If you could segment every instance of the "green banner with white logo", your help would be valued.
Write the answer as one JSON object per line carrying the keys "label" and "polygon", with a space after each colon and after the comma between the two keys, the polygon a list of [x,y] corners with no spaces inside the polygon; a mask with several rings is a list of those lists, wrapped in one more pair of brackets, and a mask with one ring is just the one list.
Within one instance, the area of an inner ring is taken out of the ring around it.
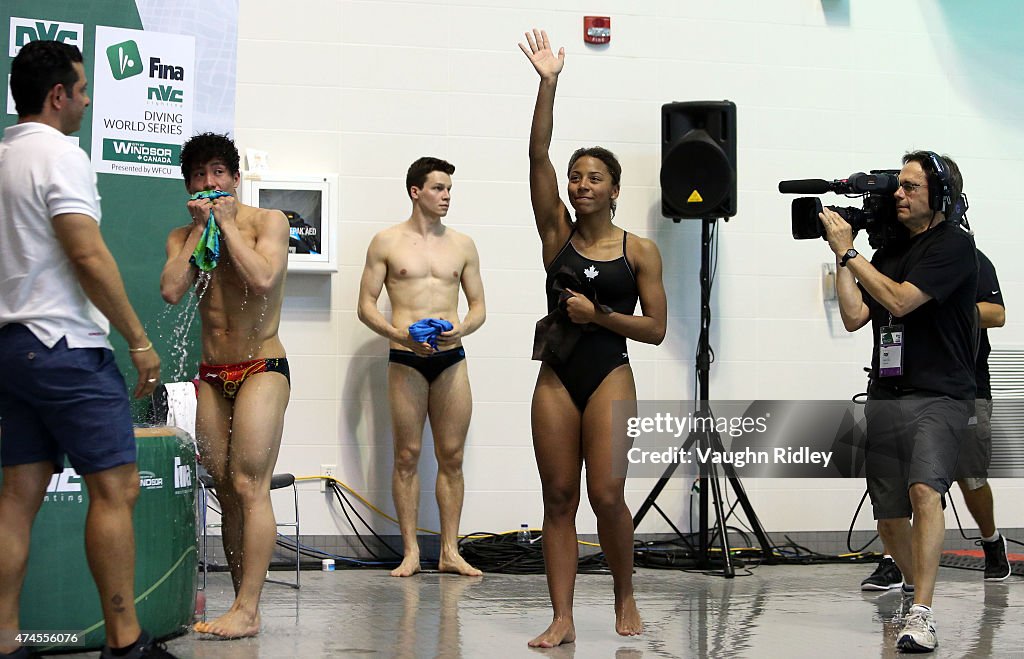
{"label": "green banner with white logo", "polygon": [[172,167],[176,165],[180,156],[180,146],[171,144],[153,143],[116,139],[103,139],[102,156],[104,160],[133,163],[154,164],[163,165]]}

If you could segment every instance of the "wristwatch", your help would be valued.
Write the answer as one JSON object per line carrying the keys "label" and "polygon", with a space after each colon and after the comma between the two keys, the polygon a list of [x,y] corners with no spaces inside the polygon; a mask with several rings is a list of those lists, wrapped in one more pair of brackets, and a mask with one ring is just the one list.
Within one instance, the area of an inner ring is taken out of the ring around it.
{"label": "wristwatch", "polygon": [[851,248],[843,255],[839,263],[840,267],[845,267],[848,261],[853,258],[857,257],[859,254],[857,250],[853,248]]}

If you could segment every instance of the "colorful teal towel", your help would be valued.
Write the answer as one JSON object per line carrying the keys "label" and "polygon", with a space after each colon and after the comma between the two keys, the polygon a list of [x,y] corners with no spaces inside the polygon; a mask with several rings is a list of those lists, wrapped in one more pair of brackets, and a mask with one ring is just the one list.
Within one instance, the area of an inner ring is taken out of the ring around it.
{"label": "colorful teal towel", "polygon": [[[216,267],[220,254],[220,231],[215,221],[213,212],[211,210],[207,225],[196,248],[191,257],[190,262],[204,272],[210,271]],[[215,199],[231,195],[226,192],[216,190],[212,191],[201,191],[191,195],[191,200],[204,199]]]}

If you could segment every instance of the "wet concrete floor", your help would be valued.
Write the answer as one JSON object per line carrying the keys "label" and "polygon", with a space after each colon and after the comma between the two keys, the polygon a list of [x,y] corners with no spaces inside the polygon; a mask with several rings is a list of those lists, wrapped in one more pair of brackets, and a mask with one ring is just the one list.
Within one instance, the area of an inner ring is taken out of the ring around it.
{"label": "wet concrete floor", "polygon": [[[872,572],[873,564],[852,565],[762,566],[731,580],[699,573],[638,569],[635,581],[638,604],[646,624],[643,636],[626,638],[615,635],[610,575],[579,575],[575,599],[576,643],[549,650],[532,650],[525,644],[551,621],[544,576],[487,575],[476,579],[426,572],[407,579],[391,578],[386,571],[303,572],[301,591],[270,583],[264,588],[261,635],[236,641],[207,640],[193,633],[169,641],[168,649],[183,658],[372,657],[425,658],[527,657],[632,659],[670,657],[893,657],[901,598],[897,591],[870,595],[859,590],[860,581]],[[940,642],[936,657],[1024,657],[1024,580],[1014,576],[1002,583],[984,583],[980,572],[941,567],[934,608]],[[226,572],[212,574],[207,592],[208,617],[214,617],[231,605],[231,586]]]}

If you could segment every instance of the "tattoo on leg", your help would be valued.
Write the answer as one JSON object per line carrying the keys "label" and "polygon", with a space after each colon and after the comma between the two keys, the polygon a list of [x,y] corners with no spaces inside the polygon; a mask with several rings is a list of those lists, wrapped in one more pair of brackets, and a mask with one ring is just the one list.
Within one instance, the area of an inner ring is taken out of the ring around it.
{"label": "tattoo on leg", "polygon": [[118,613],[122,613],[126,610],[123,605],[124,599],[120,594],[116,594],[111,600],[114,605],[114,610]]}

